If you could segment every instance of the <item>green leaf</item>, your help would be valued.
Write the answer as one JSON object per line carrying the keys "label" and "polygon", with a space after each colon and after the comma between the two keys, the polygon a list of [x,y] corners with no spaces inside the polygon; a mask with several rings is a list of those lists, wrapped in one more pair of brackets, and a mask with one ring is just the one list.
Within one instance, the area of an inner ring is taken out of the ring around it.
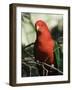
{"label": "green leaf", "polygon": [[57,66],[59,69],[60,63],[60,55],[59,46],[57,42],[55,43],[55,47],[54,51],[56,60]]}

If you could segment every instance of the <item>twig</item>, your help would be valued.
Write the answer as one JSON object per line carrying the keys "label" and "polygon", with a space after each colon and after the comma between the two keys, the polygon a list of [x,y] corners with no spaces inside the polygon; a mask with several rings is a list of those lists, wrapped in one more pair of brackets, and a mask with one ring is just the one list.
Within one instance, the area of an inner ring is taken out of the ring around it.
{"label": "twig", "polygon": [[63,74],[63,72],[56,68],[51,66],[52,65],[47,64],[43,62],[38,62],[40,63],[36,62],[34,63],[40,65],[45,65],[57,71],[62,74]]}
{"label": "twig", "polygon": [[51,66],[51,65],[44,63],[43,64],[57,71],[62,74],[63,74],[63,72],[56,68]]}
{"label": "twig", "polygon": [[30,67],[36,69],[38,69],[33,66],[26,64],[28,63],[23,62],[21,63],[29,67],[30,69]]}
{"label": "twig", "polygon": [[48,71],[44,66],[44,64],[42,65],[43,69],[43,77],[45,73],[46,70],[46,77],[48,75]]}
{"label": "twig", "polygon": [[28,51],[24,50],[33,60],[34,58],[33,57]]}
{"label": "twig", "polygon": [[[43,64],[57,71],[62,74],[63,74],[63,72],[56,68],[51,66],[52,65],[47,64],[43,62],[38,62],[40,63],[37,62],[34,64],[43,65]],[[26,50],[25,52],[34,60],[33,56],[28,52]],[[58,49],[57,47],[55,50]],[[47,57],[46,59],[48,59]],[[59,48],[60,48],[60,47],[59,46]]]}
{"label": "twig", "polygon": [[32,43],[28,45],[23,48],[25,49],[30,46],[35,44],[33,43]]}

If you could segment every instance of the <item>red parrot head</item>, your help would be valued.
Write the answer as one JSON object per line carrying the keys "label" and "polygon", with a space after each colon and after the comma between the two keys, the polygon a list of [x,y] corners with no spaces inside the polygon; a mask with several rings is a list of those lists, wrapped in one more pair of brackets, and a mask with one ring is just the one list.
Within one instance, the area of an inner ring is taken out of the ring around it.
{"label": "red parrot head", "polygon": [[40,20],[38,20],[35,24],[35,26],[36,30],[40,32],[45,32],[43,31],[48,30],[48,27],[44,21]]}

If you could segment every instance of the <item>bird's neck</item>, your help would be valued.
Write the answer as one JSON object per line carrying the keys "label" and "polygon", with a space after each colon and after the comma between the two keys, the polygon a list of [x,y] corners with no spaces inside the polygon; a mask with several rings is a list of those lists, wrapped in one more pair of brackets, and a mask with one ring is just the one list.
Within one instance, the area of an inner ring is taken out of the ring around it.
{"label": "bird's neck", "polygon": [[51,34],[49,33],[44,32],[43,34],[37,35],[37,40],[38,42],[49,41],[52,39]]}

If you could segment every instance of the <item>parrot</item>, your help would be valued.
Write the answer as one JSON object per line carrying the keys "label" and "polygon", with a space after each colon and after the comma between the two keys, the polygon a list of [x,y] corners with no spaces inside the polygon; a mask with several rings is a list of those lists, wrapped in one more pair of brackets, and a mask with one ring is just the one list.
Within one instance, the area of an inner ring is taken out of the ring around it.
{"label": "parrot", "polygon": [[54,59],[54,51],[55,43],[52,37],[49,29],[46,23],[42,20],[37,20],[39,21],[36,21],[35,25],[36,35],[36,39],[34,45],[34,50],[35,60],[37,60],[41,62],[49,63],[50,65],[54,67],[54,62],[55,64]]}

